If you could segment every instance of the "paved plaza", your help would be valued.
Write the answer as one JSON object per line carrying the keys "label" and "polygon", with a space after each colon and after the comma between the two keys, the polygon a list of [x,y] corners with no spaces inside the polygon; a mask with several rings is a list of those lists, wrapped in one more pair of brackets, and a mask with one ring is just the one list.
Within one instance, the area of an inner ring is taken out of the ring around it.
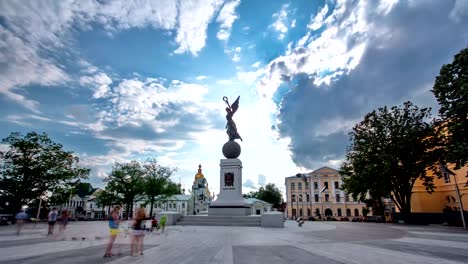
{"label": "paved plaza", "polygon": [[60,263],[162,263],[166,264],[173,263],[266,263],[270,264],[283,263],[291,264],[296,263],[399,263],[466,263],[468,256],[468,232],[458,228],[427,226],[410,226],[385,224],[330,222],[307,222],[300,229],[295,222],[287,221],[284,229],[244,227],[169,226],[164,234],[150,232],[145,238],[145,248],[143,256],[134,257],[130,256],[129,236],[122,232],[117,240],[112,258],[102,258],[108,237],[106,222],[72,222],[64,234],[57,234],[53,237],[47,237],[46,224],[27,225],[20,236],[15,236],[15,226],[0,226],[0,263],[45,263],[49,264]]}

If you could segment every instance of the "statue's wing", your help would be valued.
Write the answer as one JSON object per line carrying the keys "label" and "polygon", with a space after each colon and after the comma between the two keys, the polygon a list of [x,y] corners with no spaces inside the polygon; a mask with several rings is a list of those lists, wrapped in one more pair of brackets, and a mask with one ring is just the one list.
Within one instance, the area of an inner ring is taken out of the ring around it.
{"label": "statue's wing", "polygon": [[236,112],[239,107],[239,100],[240,96],[238,96],[238,97],[232,105],[231,104],[232,114],[234,114]]}

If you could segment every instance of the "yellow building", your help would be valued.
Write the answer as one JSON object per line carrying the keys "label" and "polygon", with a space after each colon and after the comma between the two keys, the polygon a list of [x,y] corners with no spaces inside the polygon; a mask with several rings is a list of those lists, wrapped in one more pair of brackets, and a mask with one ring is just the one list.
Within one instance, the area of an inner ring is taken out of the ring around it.
{"label": "yellow building", "polygon": [[[442,210],[446,207],[459,210],[459,204],[455,188],[455,176],[457,181],[463,205],[465,211],[468,211],[468,188],[467,184],[468,176],[468,165],[458,170],[452,170],[453,166],[448,165],[449,169],[456,173],[456,175],[450,175],[446,174],[440,179],[434,176],[434,183],[436,187],[433,193],[428,194],[421,180],[416,181],[413,187],[413,192],[411,200],[411,209],[413,213],[442,213]],[[429,175],[433,173],[428,170]]]}
{"label": "yellow building", "polygon": [[323,167],[312,172],[289,177],[285,178],[287,207],[287,217],[292,218],[302,217],[306,218],[313,217],[320,217],[323,211],[324,216],[332,216],[336,217],[347,216],[362,216],[365,205],[353,200],[351,196],[340,189],[342,182],[342,177],[337,170],[327,167]]}

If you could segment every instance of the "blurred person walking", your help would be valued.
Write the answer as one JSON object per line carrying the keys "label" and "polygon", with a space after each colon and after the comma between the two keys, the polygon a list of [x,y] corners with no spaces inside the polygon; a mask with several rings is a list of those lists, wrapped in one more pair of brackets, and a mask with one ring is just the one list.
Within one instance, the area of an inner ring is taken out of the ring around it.
{"label": "blurred person walking", "polygon": [[23,227],[26,222],[26,221],[29,217],[27,213],[24,212],[24,209],[21,209],[16,215],[15,220],[16,218],[17,231],[17,235],[19,236]]}
{"label": "blurred person walking", "polygon": [[57,216],[58,214],[56,208],[52,208],[52,210],[48,215],[48,236],[51,235],[53,235],[54,229],[55,224],[57,220]]}
{"label": "blurred person walking", "polygon": [[143,255],[143,242],[145,234],[146,224],[145,226],[145,221],[149,219],[146,213],[145,208],[141,207],[137,211],[133,219],[133,233],[131,245],[131,252],[132,256],[137,256],[137,254]]}
{"label": "blurred person walking", "polygon": [[69,214],[68,210],[65,209],[61,211],[61,216],[59,229],[60,233],[64,232],[68,224],[69,220]]}
{"label": "blurred person walking", "polygon": [[119,232],[119,225],[120,221],[119,218],[120,206],[115,206],[112,211],[110,216],[109,217],[108,222],[110,233],[110,237],[106,250],[104,257],[104,258],[113,256],[112,255],[112,247],[114,243]]}
{"label": "blurred person walking", "polygon": [[164,231],[166,223],[166,214],[163,214],[161,217],[160,221],[158,222],[160,222],[161,232],[164,233]]}

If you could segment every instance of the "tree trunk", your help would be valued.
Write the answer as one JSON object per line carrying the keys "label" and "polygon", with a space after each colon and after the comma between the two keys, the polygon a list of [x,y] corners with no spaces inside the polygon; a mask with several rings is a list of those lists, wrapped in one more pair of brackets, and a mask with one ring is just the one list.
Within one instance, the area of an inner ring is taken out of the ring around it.
{"label": "tree trunk", "polygon": [[153,197],[151,197],[150,207],[150,211],[149,216],[152,217],[153,215],[153,208],[155,200],[155,199],[154,195]]}

